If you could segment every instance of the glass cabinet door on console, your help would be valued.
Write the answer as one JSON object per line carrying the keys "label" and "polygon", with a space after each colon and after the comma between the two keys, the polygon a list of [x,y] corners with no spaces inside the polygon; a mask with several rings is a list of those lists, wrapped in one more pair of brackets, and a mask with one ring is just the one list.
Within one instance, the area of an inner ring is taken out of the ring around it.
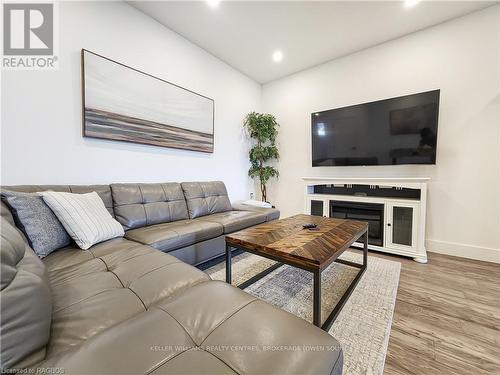
{"label": "glass cabinet door on console", "polygon": [[419,206],[418,204],[408,203],[390,203],[386,204],[386,213],[387,217],[386,224],[386,247],[404,250],[414,251],[417,247],[417,214]]}
{"label": "glass cabinet door on console", "polygon": [[328,212],[325,208],[326,201],[322,199],[316,199],[308,198],[307,201],[307,206],[308,214],[315,216],[326,216],[327,211]]}

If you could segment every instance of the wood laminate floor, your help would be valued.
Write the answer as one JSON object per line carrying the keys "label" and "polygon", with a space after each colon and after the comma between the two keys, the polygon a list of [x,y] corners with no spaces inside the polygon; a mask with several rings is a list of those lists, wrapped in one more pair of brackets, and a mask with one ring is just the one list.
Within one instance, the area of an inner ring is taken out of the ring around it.
{"label": "wood laminate floor", "polygon": [[404,258],[369,253],[373,255],[400,262],[402,266],[398,293],[385,367],[385,375],[406,374],[500,374],[500,265],[433,253],[429,253],[429,263],[424,265]]}

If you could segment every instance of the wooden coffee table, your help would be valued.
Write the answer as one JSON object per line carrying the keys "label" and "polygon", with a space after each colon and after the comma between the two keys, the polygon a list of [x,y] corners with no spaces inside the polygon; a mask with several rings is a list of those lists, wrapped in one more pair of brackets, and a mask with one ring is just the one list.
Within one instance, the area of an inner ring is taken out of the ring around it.
{"label": "wooden coffee table", "polygon": [[[263,224],[234,233],[226,236],[226,282],[231,284],[231,252],[235,248],[279,262],[237,286],[243,289],[285,264],[309,271],[314,274],[313,291],[313,323],[317,326],[328,331],[367,268],[368,223],[359,221],[337,219],[306,215],[298,215]],[[358,273],[331,313],[323,323],[321,317],[321,274],[332,262],[336,262],[358,268]],[[359,264],[337,258],[361,237],[364,237],[363,263]],[[319,230],[315,231],[303,229],[303,225],[311,223],[317,224]]]}

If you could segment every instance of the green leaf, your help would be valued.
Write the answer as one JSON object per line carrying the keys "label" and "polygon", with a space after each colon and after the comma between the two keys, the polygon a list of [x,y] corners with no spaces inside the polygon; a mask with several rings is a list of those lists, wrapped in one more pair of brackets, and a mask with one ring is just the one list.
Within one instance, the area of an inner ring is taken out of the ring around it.
{"label": "green leaf", "polygon": [[254,141],[254,145],[249,152],[249,158],[251,166],[248,173],[251,178],[259,178],[261,185],[264,186],[273,177],[278,178],[279,174],[278,170],[271,166],[266,166],[265,163],[271,161],[279,159],[279,151],[276,142],[278,134],[278,129],[279,125],[273,115],[251,112],[244,118],[244,126],[250,138]]}
{"label": "green leaf", "polygon": [[273,159],[279,159],[279,154],[277,146],[273,145],[269,146],[259,146],[257,145],[252,148],[249,153],[249,158],[251,162],[264,162]]}
{"label": "green leaf", "polygon": [[277,123],[276,119],[273,115],[269,114],[263,114],[254,112],[250,112],[245,118],[244,122],[244,126],[247,130],[250,137],[257,140],[260,143],[264,143],[268,141],[274,143],[277,137],[279,124]]}

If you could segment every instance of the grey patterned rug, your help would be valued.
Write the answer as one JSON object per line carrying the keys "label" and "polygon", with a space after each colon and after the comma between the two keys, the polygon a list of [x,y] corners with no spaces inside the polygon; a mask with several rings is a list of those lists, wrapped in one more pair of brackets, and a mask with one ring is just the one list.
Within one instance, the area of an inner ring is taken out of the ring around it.
{"label": "grey patterned rug", "polygon": [[[369,256],[368,261],[368,268],[329,331],[341,344],[344,351],[344,374],[352,375],[363,374],[382,374],[387,350],[400,273],[400,263]],[[283,266],[244,290],[310,322],[312,321],[312,273],[288,266]],[[357,273],[357,269],[336,263],[334,263],[322,273],[322,315],[324,320],[331,311]],[[233,284],[237,285],[276,262],[246,253],[233,257]],[[215,280],[225,280],[225,263],[221,262],[205,271]],[[362,257],[361,252],[347,251],[340,258],[361,263]]]}

